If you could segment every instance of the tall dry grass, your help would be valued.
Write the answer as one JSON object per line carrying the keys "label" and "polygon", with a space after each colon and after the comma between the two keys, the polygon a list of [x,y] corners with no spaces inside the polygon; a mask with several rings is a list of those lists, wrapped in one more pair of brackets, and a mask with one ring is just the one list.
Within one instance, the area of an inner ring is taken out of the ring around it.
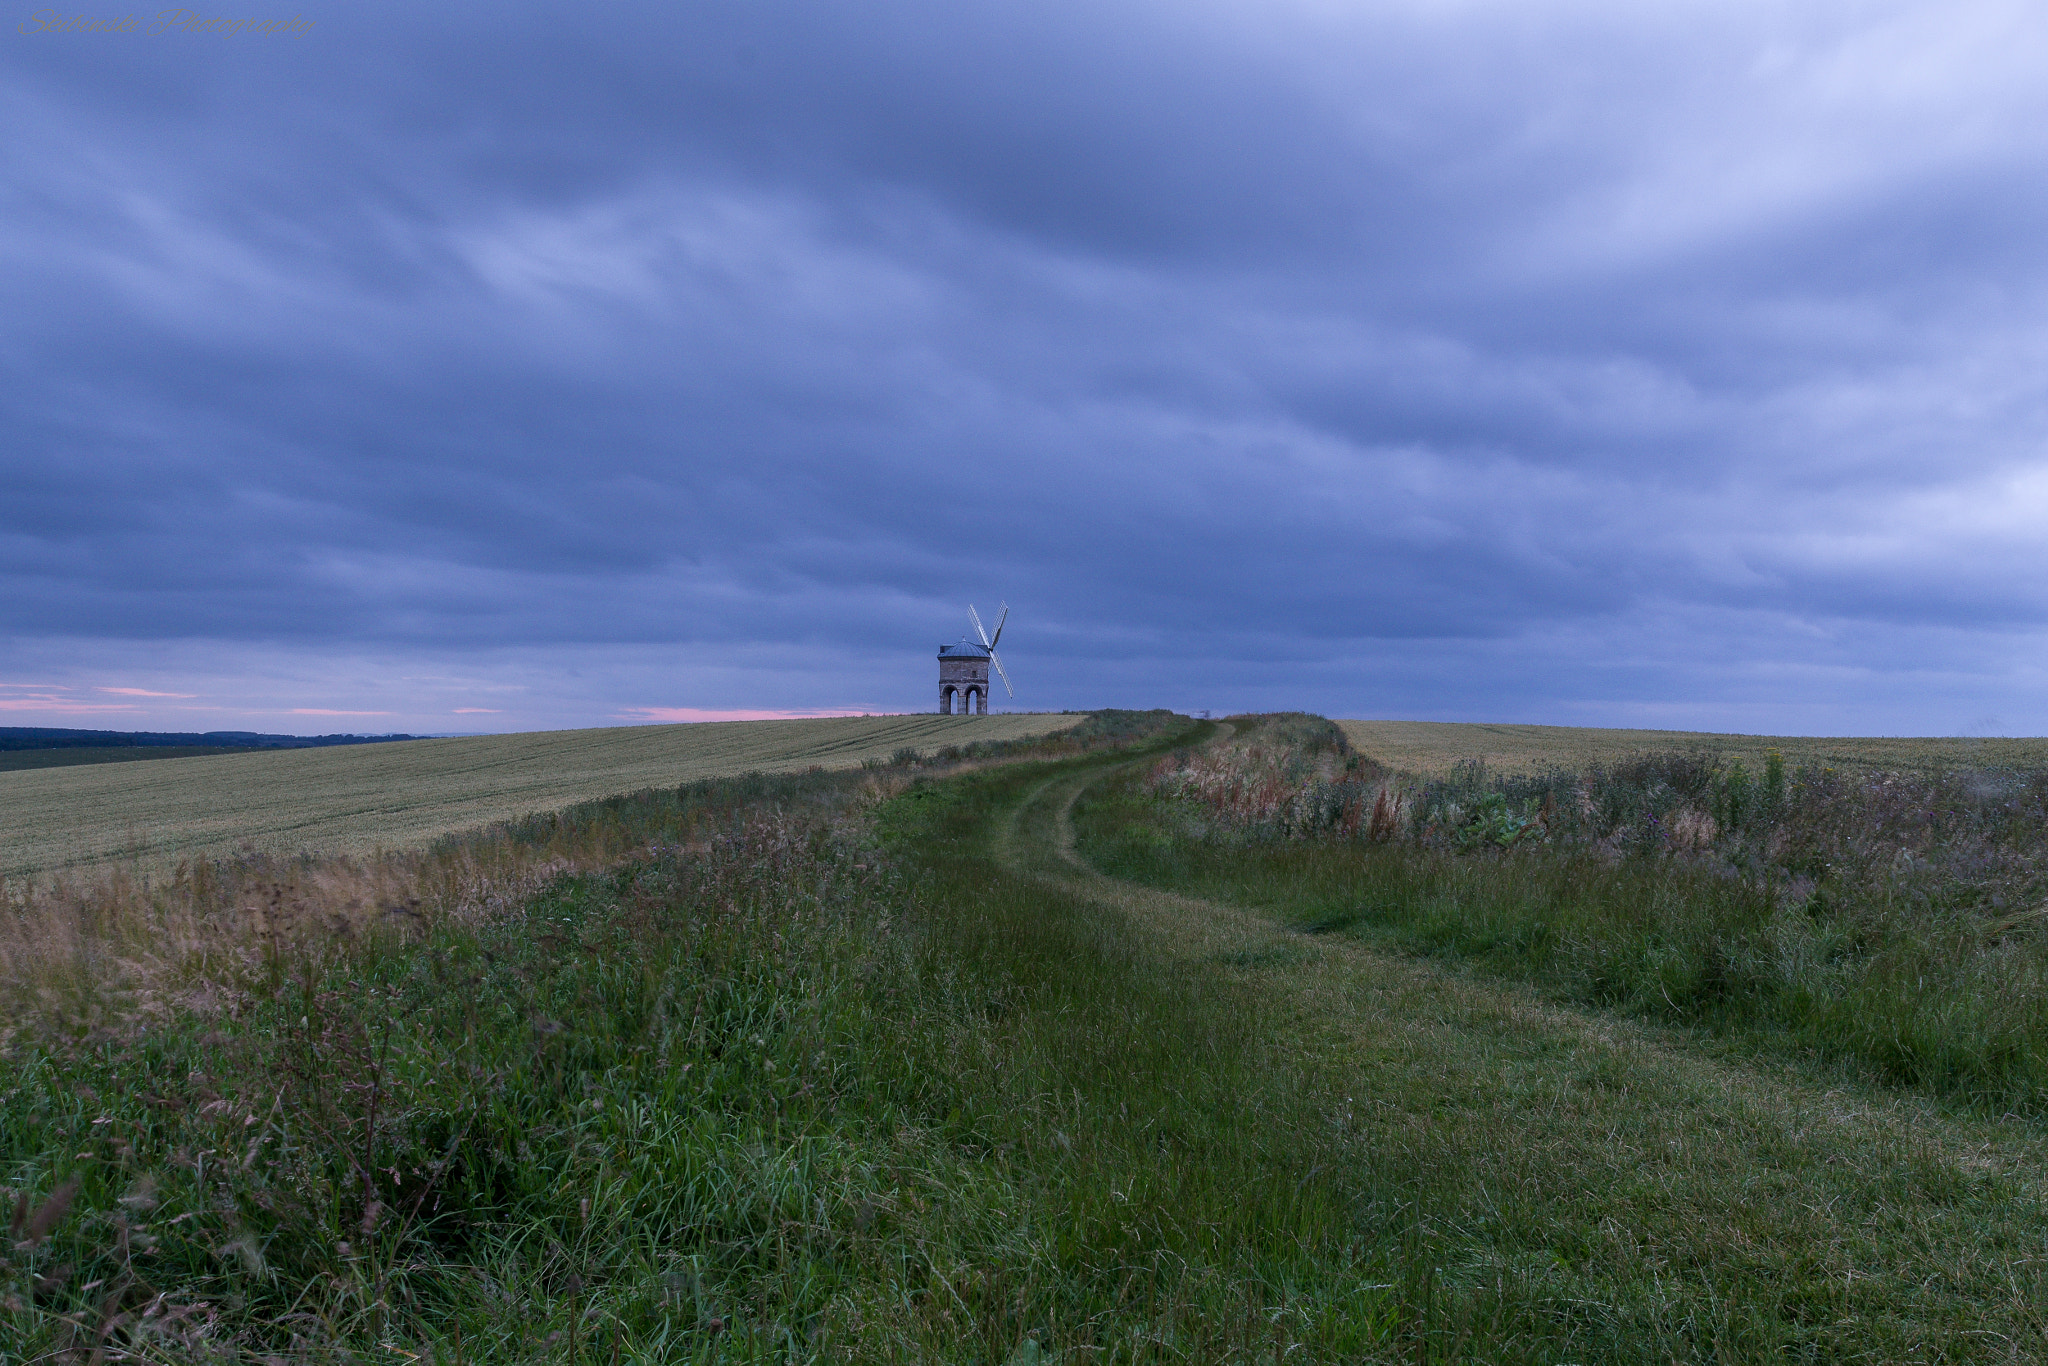
{"label": "tall dry grass", "polygon": [[[439,840],[429,847],[356,856],[283,858],[259,853],[181,861],[167,878],[127,865],[37,882],[0,884],[0,1050],[26,1030],[81,1039],[130,1037],[183,1012],[227,1010],[249,984],[292,964],[321,960],[376,939],[417,934],[430,925],[477,925],[517,908],[557,879],[680,850],[699,851],[743,810],[773,795],[773,779],[751,775],[588,803]],[[852,810],[895,794],[916,770],[901,766],[836,775],[811,774],[808,801],[831,799]]]}
{"label": "tall dry grass", "polygon": [[1170,755],[1153,766],[1148,784],[1153,793],[1202,811],[1220,828],[1281,838],[1333,832],[1353,836],[1371,819],[1375,794],[1383,818],[1389,800],[1405,811],[1401,789],[1381,766],[1352,752],[1342,732],[1328,720],[1306,714],[1283,713],[1238,721],[1235,733],[1219,743]]}

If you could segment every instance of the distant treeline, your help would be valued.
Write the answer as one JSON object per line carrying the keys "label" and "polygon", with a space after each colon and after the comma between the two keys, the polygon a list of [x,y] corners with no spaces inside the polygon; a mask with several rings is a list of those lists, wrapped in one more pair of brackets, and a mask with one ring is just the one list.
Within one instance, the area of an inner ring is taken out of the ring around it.
{"label": "distant treeline", "polygon": [[0,751],[81,748],[116,748],[146,746],[160,746],[257,749],[285,749],[386,742],[425,738],[406,734],[369,735],[339,734],[308,736],[266,734],[238,731],[220,731],[201,733],[126,732],[27,727],[0,727]]}

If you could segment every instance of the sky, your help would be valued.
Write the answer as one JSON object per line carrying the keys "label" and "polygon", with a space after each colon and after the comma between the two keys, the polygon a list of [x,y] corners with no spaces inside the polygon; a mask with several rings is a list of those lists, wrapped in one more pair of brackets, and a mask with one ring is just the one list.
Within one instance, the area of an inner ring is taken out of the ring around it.
{"label": "sky", "polygon": [[2048,734],[2048,10],[2035,3],[1661,3],[997,0],[556,5],[307,1],[309,9],[145,10],[16,7],[0,40],[0,724],[132,729],[452,733],[768,715],[935,710],[937,648],[1008,602],[998,710],[1153,707],[1802,734]]}

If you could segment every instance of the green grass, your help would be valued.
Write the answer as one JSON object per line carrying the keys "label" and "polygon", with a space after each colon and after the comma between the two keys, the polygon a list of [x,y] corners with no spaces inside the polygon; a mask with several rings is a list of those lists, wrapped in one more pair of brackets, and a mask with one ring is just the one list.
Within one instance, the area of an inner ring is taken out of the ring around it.
{"label": "green grass", "polygon": [[[1069,805],[1208,729],[1165,717],[1100,714],[1070,736],[949,777],[928,768],[751,778],[593,804],[493,836],[558,842],[580,823],[614,826],[633,858],[486,917],[394,918],[350,941],[196,964],[176,1008],[24,1031],[0,1071],[0,1161],[20,1212],[0,1274],[0,1361],[108,1345],[152,1361],[475,1361],[1112,1363],[2020,1360],[2042,1349],[2038,1133],[1701,1054],[1685,1036],[1549,1007],[1525,991],[1366,952],[1341,925],[1305,935],[1223,901],[1193,901],[1098,875],[1072,861]],[[1118,833],[1114,794],[1085,808],[1083,848]]]}
{"label": "green grass", "polygon": [[[1728,1032],[1647,1024],[1626,1015],[1558,1008],[1582,999],[1541,970],[1542,946],[1487,932],[1482,897],[1556,914],[1587,896],[1604,865],[1575,887],[1550,884],[1516,855],[1481,855],[1450,863],[1433,853],[1215,837],[1184,808],[1147,797],[1138,782],[1113,779],[1082,792],[1076,815],[1079,855],[1111,875],[1101,885],[1158,889],[1109,893],[1150,914],[1163,941],[1182,946],[1177,970],[1238,972],[1277,1007],[1286,1044],[1342,1089],[1364,1174],[1405,1195],[1434,1268],[1432,1350],[1482,1361],[2024,1361],[2048,1351],[2041,1314],[2044,1129],[2036,1120],[1945,1105],[1814,1060],[1796,1045],[1730,1048]],[[1415,910],[1401,899],[1446,872],[1464,899]]]}
{"label": "green grass", "polygon": [[1161,976],[1148,935],[1095,900],[1009,866],[989,839],[1034,788],[1117,760],[1018,770],[918,792],[889,812],[884,837],[971,912],[945,922],[947,956],[998,1017],[968,1071],[962,1110],[996,1150],[1012,1154],[1043,1241],[1034,1249],[1043,1339],[1080,1360],[1252,1360],[1282,1349],[1316,1360],[1355,1360],[1391,1345],[1412,1313],[1393,1266],[1400,1240],[1360,1220],[1371,1200],[1392,1211],[1397,1192],[1359,1182],[1359,1154],[1330,1118],[1324,1080],[1280,1048],[1274,1011],[1249,985],[1231,976]]}
{"label": "green grass", "polygon": [[[335,1360],[381,1341],[473,1360],[1004,1360],[1032,1334],[1052,1346],[1208,1360],[1308,1334],[1334,1358],[1383,1337],[1393,1314],[1330,1187],[1343,1184],[1300,1074],[1272,1067],[1251,1001],[1226,982],[1217,997],[1133,982],[1132,948],[1075,901],[1004,873],[988,855],[987,823],[1052,764],[1024,765],[910,789],[864,841],[817,821],[857,799],[855,784],[826,775],[756,782],[751,819],[703,854],[666,855],[605,876],[565,880],[509,917],[257,968],[215,989],[207,1015],[17,1049],[0,1109],[0,1145],[25,1218],[73,1179],[81,1183],[51,1236],[5,1267],[13,1329],[40,1351],[108,1340],[171,1357],[232,1341],[240,1352]],[[577,818],[635,819],[631,802]]]}
{"label": "green grass", "polygon": [[1470,966],[1542,987],[1552,999],[1711,1029],[1750,1045],[1839,1061],[1874,1079],[2003,1110],[2048,1111],[2048,955],[2031,931],[2003,938],[1978,915],[1907,903],[1875,915],[1706,869],[1642,858],[1613,863],[1581,850],[1449,851],[1332,840],[1236,843],[1191,836],[1185,821],[1140,792],[1134,780],[1106,793],[1083,812],[1089,858],[1116,876],[1257,909],[1309,935],[1342,934],[1390,950]]}

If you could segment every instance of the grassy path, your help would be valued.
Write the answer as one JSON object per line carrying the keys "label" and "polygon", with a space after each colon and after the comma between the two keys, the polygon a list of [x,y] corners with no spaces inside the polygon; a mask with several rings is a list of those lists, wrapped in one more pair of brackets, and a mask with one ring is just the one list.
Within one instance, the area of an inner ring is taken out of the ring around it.
{"label": "grassy path", "polygon": [[1271,1008],[1262,1024],[1327,1080],[1366,1165],[1360,1185],[1405,1192],[1406,1246],[1436,1303],[1428,1341],[1453,1358],[1555,1361],[2034,1361],[2048,1358],[2042,1174],[2048,1148],[2037,1125],[1962,1114],[1920,1097],[1830,1082],[1827,1075],[1721,1056],[1705,1041],[1675,1030],[1556,1007],[1524,989],[1285,928],[1251,911],[1103,876],[1088,865],[1073,808],[1112,768],[1049,776],[992,824],[991,855],[1005,870],[1085,901],[1136,932],[1154,974],[1189,981],[1221,975],[1246,985]]}

